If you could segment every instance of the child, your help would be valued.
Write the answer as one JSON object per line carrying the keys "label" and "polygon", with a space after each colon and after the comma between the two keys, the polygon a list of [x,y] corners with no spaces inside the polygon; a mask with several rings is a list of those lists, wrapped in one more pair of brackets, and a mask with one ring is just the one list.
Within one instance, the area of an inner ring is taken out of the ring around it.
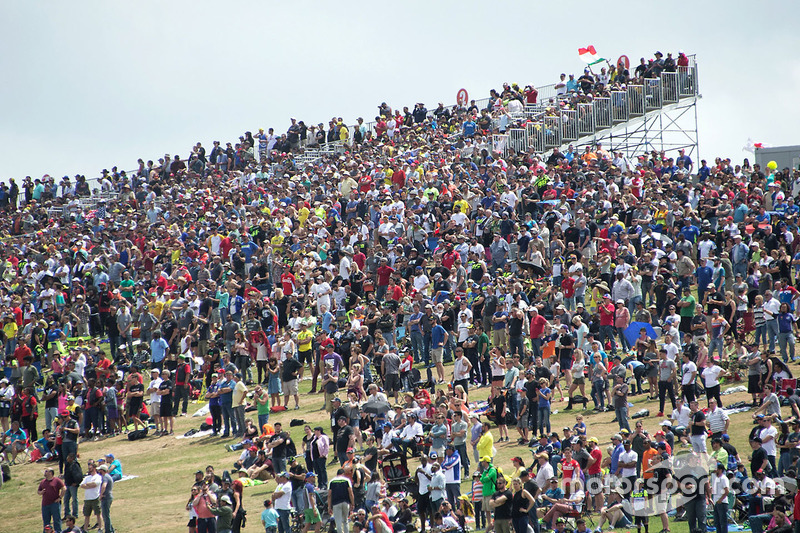
{"label": "child", "polygon": [[528,434],[528,425],[529,403],[527,396],[523,395],[518,396],[518,414],[517,427],[520,437],[518,440],[518,444],[524,444],[529,441]]}
{"label": "child", "polygon": [[573,427],[573,431],[575,432],[577,436],[587,436],[587,427],[583,420],[583,416],[579,414],[580,415],[576,415],[576,423]]}
{"label": "child", "polygon": [[485,516],[482,511],[482,499],[483,501],[482,485],[480,478],[481,472],[476,470],[473,474],[471,497],[471,500],[473,505],[475,517],[475,530],[484,529],[486,525]]}
{"label": "child", "polygon": [[273,508],[273,504],[271,500],[267,499],[264,503],[265,510],[261,514],[261,518],[262,524],[265,529],[266,533],[276,533],[278,526],[278,512]]}

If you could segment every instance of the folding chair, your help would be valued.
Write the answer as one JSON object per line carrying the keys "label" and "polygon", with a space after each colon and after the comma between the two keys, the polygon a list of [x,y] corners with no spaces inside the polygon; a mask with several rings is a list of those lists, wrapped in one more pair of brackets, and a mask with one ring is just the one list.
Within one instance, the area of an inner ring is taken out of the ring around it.
{"label": "folding chair", "polygon": [[573,530],[577,530],[577,520],[582,519],[586,521],[587,527],[591,530],[595,530],[595,524],[592,517],[590,513],[582,511],[574,510],[566,514],[562,515],[562,516],[566,521],[568,525],[570,525]]}
{"label": "folding chair", "polygon": [[797,390],[797,378],[783,378],[780,383],[780,389],[778,395],[782,397],[789,397],[788,390],[789,388]]}

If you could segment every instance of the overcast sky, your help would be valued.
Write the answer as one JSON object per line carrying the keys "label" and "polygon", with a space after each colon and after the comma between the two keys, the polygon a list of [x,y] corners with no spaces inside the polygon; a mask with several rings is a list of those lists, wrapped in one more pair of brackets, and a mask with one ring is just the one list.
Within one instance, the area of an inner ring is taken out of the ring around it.
{"label": "overcast sky", "polygon": [[203,1],[73,2],[0,0],[0,33],[4,47],[1,57],[0,177],[95,175],[103,168],[133,169],[139,157],[155,160],[166,152],[185,156],[197,140],[210,147],[212,140],[233,141],[245,131],[271,127],[285,132],[291,115],[313,124],[340,115],[350,124],[359,115],[371,121],[381,100],[396,108],[423,100],[431,110],[439,100],[452,104],[460,87],[468,89],[471,98],[482,98],[505,81],[541,85],[555,83],[560,72],[581,72],[577,49],[592,43],[602,57],[651,57],[656,50],[698,54],[701,100],[698,106],[701,157],[723,155],[740,162],[748,138],[773,145],[800,144],[795,131],[799,116],[800,63],[796,25],[800,8],[798,2],[685,2],[649,3],[622,1],[607,3],[426,1],[378,2],[211,2]]}

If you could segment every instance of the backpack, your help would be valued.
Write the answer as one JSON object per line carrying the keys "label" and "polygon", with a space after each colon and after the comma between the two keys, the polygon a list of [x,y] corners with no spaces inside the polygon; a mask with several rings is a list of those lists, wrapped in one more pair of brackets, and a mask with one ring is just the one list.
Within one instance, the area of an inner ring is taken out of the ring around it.
{"label": "backpack", "polygon": [[38,403],[38,402],[34,403],[31,401],[31,397],[28,397],[25,401],[28,405],[29,410],[31,410],[31,414],[34,419],[38,419],[39,414]]}
{"label": "backpack", "polygon": [[146,437],[148,433],[148,428],[143,429],[131,431],[128,435],[128,440],[133,441],[142,439]]}
{"label": "backpack", "polygon": [[297,456],[297,451],[296,446],[294,442],[291,437],[287,436],[285,444],[286,448],[285,449],[284,457],[289,458]]}

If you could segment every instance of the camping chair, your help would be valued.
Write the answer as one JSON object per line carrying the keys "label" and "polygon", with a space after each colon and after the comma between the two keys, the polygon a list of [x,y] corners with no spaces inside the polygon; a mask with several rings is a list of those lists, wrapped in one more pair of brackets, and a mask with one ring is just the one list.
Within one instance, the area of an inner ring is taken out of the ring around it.
{"label": "camping chair", "polygon": [[564,514],[562,516],[570,527],[574,530],[578,529],[577,528],[577,520],[582,519],[586,521],[587,527],[591,530],[595,530],[595,524],[590,513],[584,511],[583,508],[586,506],[581,505],[582,510],[579,511],[574,509],[568,513]]}
{"label": "camping chair", "polygon": [[780,389],[777,396],[784,397],[789,397],[788,390],[790,388],[796,390],[797,388],[797,378],[783,378],[780,383]]}

